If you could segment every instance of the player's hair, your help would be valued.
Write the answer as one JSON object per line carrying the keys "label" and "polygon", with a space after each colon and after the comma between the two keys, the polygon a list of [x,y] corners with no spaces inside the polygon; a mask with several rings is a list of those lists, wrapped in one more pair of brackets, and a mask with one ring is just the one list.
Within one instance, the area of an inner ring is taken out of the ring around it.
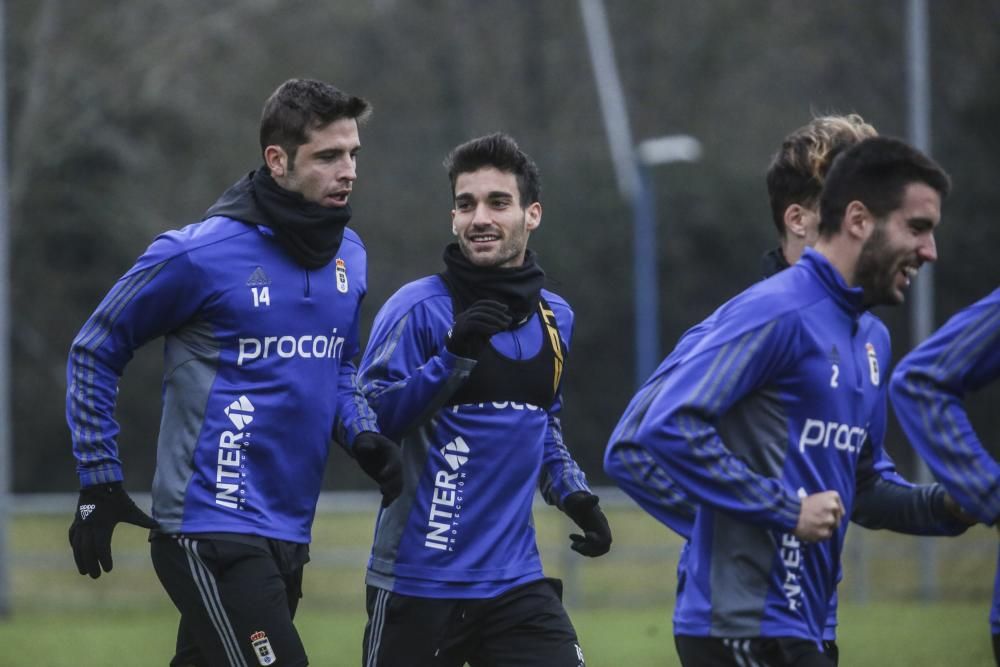
{"label": "player's hair", "polygon": [[864,139],[877,136],[877,131],[858,114],[819,116],[786,136],[778,152],[773,156],[766,175],[766,179],[772,217],[780,238],[785,238],[784,214],[788,207],[796,203],[810,209],[818,203],[826,175],[834,159],[846,148]]}
{"label": "player's hair", "polygon": [[899,139],[884,137],[877,137],[865,140],[847,149],[838,156],[829,170],[820,200],[819,234],[826,239],[840,231],[845,210],[852,201],[861,201],[879,221],[901,206],[905,188],[912,183],[921,182],[936,190],[943,200],[949,194],[951,185],[949,176],[935,161]]}
{"label": "player's hair", "polygon": [[360,124],[366,121],[372,112],[372,105],[363,98],[346,94],[334,86],[320,81],[309,79],[289,79],[280,85],[265,102],[261,117],[259,135],[262,154],[268,145],[279,145],[289,157],[289,170],[293,169],[298,146],[309,142],[309,132],[322,128],[335,121],[346,118],[355,120]]}
{"label": "player's hair", "polygon": [[499,132],[470,140],[454,148],[443,162],[448,174],[454,199],[456,181],[460,174],[473,172],[485,167],[493,167],[502,172],[514,174],[517,181],[521,208],[539,201],[541,189],[539,169],[533,160],[521,150],[514,139],[505,133]]}

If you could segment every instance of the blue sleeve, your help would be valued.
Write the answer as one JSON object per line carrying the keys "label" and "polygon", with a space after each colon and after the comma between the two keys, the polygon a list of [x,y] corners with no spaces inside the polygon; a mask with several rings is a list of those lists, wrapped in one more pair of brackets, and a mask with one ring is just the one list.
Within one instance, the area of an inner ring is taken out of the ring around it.
{"label": "blue sleeve", "polygon": [[1000,465],[987,452],[969,421],[962,402],[966,393],[977,390],[1000,376],[1000,288],[990,295],[957,314],[935,333],[907,355],[899,364],[892,377],[890,391],[897,417],[910,442],[927,463],[933,473],[963,509],[985,523],[993,523],[1000,519]]}
{"label": "blue sleeve", "polygon": [[468,377],[475,365],[475,361],[455,356],[444,348],[446,334],[451,324],[450,302],[446,313],[443,307],[434,308],[434,297],[414,302],[403,289],[390,299],[376,316],[368,346],[361,363],[360,378],[361,389],[377,415],[381,431],[389,437],[397,439],[429,418],[446,404],[447,400]]}
{"label": "blue sleeve", "polygon": [[[571,455],[564,442],[561,423],[558,416],[562,409],[561,378],[553,405],[547,409],[547,423],[543,444],[543,458],[539,484],[541,494],[547,503],[562,508],[562,502],[569,494],[581,491],[590,493],[585,474]],[[551,309],[545,312],[544,325],[551,335],[559,338],[561,352],[557,352],[559,362],[565,361],[561,355],[568,353],[574,325],[573,312],[565,301],[550,292],[544,292]],[[555,327],[551,326],[550,318],[554,319]]]}
{"label": "blue sleeve", "polygon": [[561,423],[556,414],[559,408],[555,406],[549,410],[548,421],[543,447],[543,462],[539,485],[542,496],[549,504],[562,507],[562,502],[569,494],[579,491],[590,492],[585,475],[571,455],[563,440]]}
{"label": "blue sleeve", "polygon": [[335,427],[336,439],[343,447],[349,447],[359,433],[367,431],[379,432],[376,416],[370,407],[359,385],[356,366],[353,360],[357,357],[360,351],[359,321],[361,300],[360,299],[352,323],[350,333],[346,338],[338,375],[337,415]]}
{"label": "blue sleeve", "polygon": [[760,524],[786,532],[795,531],[801,504],[793,491],[779,479],[759,475],[724,445],[714,424],[735,403],[754,390],[765,385],[784,369],[793,367],[799,333],[794,313],[726,337],[735,324],[723,318],[714,332],[709,333],[680,359],[665,378],[650,406],[646,417],[628,440],[647,452],[655,464],[665,470],[668,478],[676,481],[693,502],[719,510],[745,521]]}
{"label": "blue sleeve", "polygon": [[605,471],[627,495],[631,497],[640,507],[660,522],[686,539],[690,538],[697,509],[696,505],[679,486],[645,449],[633,442],[621,441],[606,449],[604,464]]}
{"label": "blue sleeve", "polygon": [[630,402],[613,432],[605,451],[604,470],[628,496],[658,521],[686,539],[690,539],[697,510],[697,506],[683,490],[643,447],[631,441],[635,430],[646,417],[650,403],[656,396],[671,369],[692,349],[710,328],[708,323],[702,322],[686,332],[678,342],[675,348],[644,384]]}
{"label": "blue sleeve", "polygon": [[114,418],[118,382],[134,351],[147,342],[177,328],[196,315],[205,300],[205,283],[198,269],[177,241],[167,234],[157,239],[108,293],[74,339],[70,351],[67,368],[66,416],[71,435],[81,486],[123,480],[123,473],[116,440],[120,428]]}

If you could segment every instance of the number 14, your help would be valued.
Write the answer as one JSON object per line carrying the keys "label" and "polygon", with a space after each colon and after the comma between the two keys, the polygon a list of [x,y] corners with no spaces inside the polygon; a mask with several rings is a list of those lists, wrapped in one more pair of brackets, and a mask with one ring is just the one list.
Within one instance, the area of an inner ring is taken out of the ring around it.
{"label": "number 14", "polygon": [[251,288],[253,296],[254,306],[256,308],[262,304],[266,306],[270,306],[269,289],[268,285],[261,287],[253,287]]}

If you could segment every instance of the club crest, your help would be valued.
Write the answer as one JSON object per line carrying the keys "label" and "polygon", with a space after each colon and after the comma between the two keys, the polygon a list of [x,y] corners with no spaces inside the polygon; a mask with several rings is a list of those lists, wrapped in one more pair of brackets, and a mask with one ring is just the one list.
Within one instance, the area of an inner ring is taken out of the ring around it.
{"label": "club crest", "polygon": [[348,280],[347,276],[346,265],[343,259],[337,257],[336,262],[336,280],[337,290],[341,293],[348,293]]}

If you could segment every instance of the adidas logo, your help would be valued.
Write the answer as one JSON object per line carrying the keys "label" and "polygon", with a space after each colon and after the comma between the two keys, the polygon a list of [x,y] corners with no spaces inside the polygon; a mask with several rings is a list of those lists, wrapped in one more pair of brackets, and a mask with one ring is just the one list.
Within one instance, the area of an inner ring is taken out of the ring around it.
{"label": "adidas logo", "polygon": [[271,284],[271,281],[262,268],[259,265],[253,272],[248,279],[246,285],[252,287],[266,286]]}
{"label": "adidas logo", "polygon": [[241,395],[238,399],[232,402],[224,411],[236,428],[241,431],[249,424],[253,421],[254,406],[245,395]]}
{"label": "adidas logo", "polygon": [[470,450],[463,438],[459,436],[454,440],[448,443],[440,450],[446,461],[453,471],[455,471],[467,462],[467,457],[463,454],[468,454]]}
{"label": "adidas logo", "polygon": [[835,343],[832,348],[828,358],[831,363],[836,364],[840,364],[840,357],[839,352]]}
{"label": "adidas logo", "polygon": [[79,505],[79,512],[82,520],[86,520],[89,516],[95,509],[97,505],[91,504],[84,505]]}

